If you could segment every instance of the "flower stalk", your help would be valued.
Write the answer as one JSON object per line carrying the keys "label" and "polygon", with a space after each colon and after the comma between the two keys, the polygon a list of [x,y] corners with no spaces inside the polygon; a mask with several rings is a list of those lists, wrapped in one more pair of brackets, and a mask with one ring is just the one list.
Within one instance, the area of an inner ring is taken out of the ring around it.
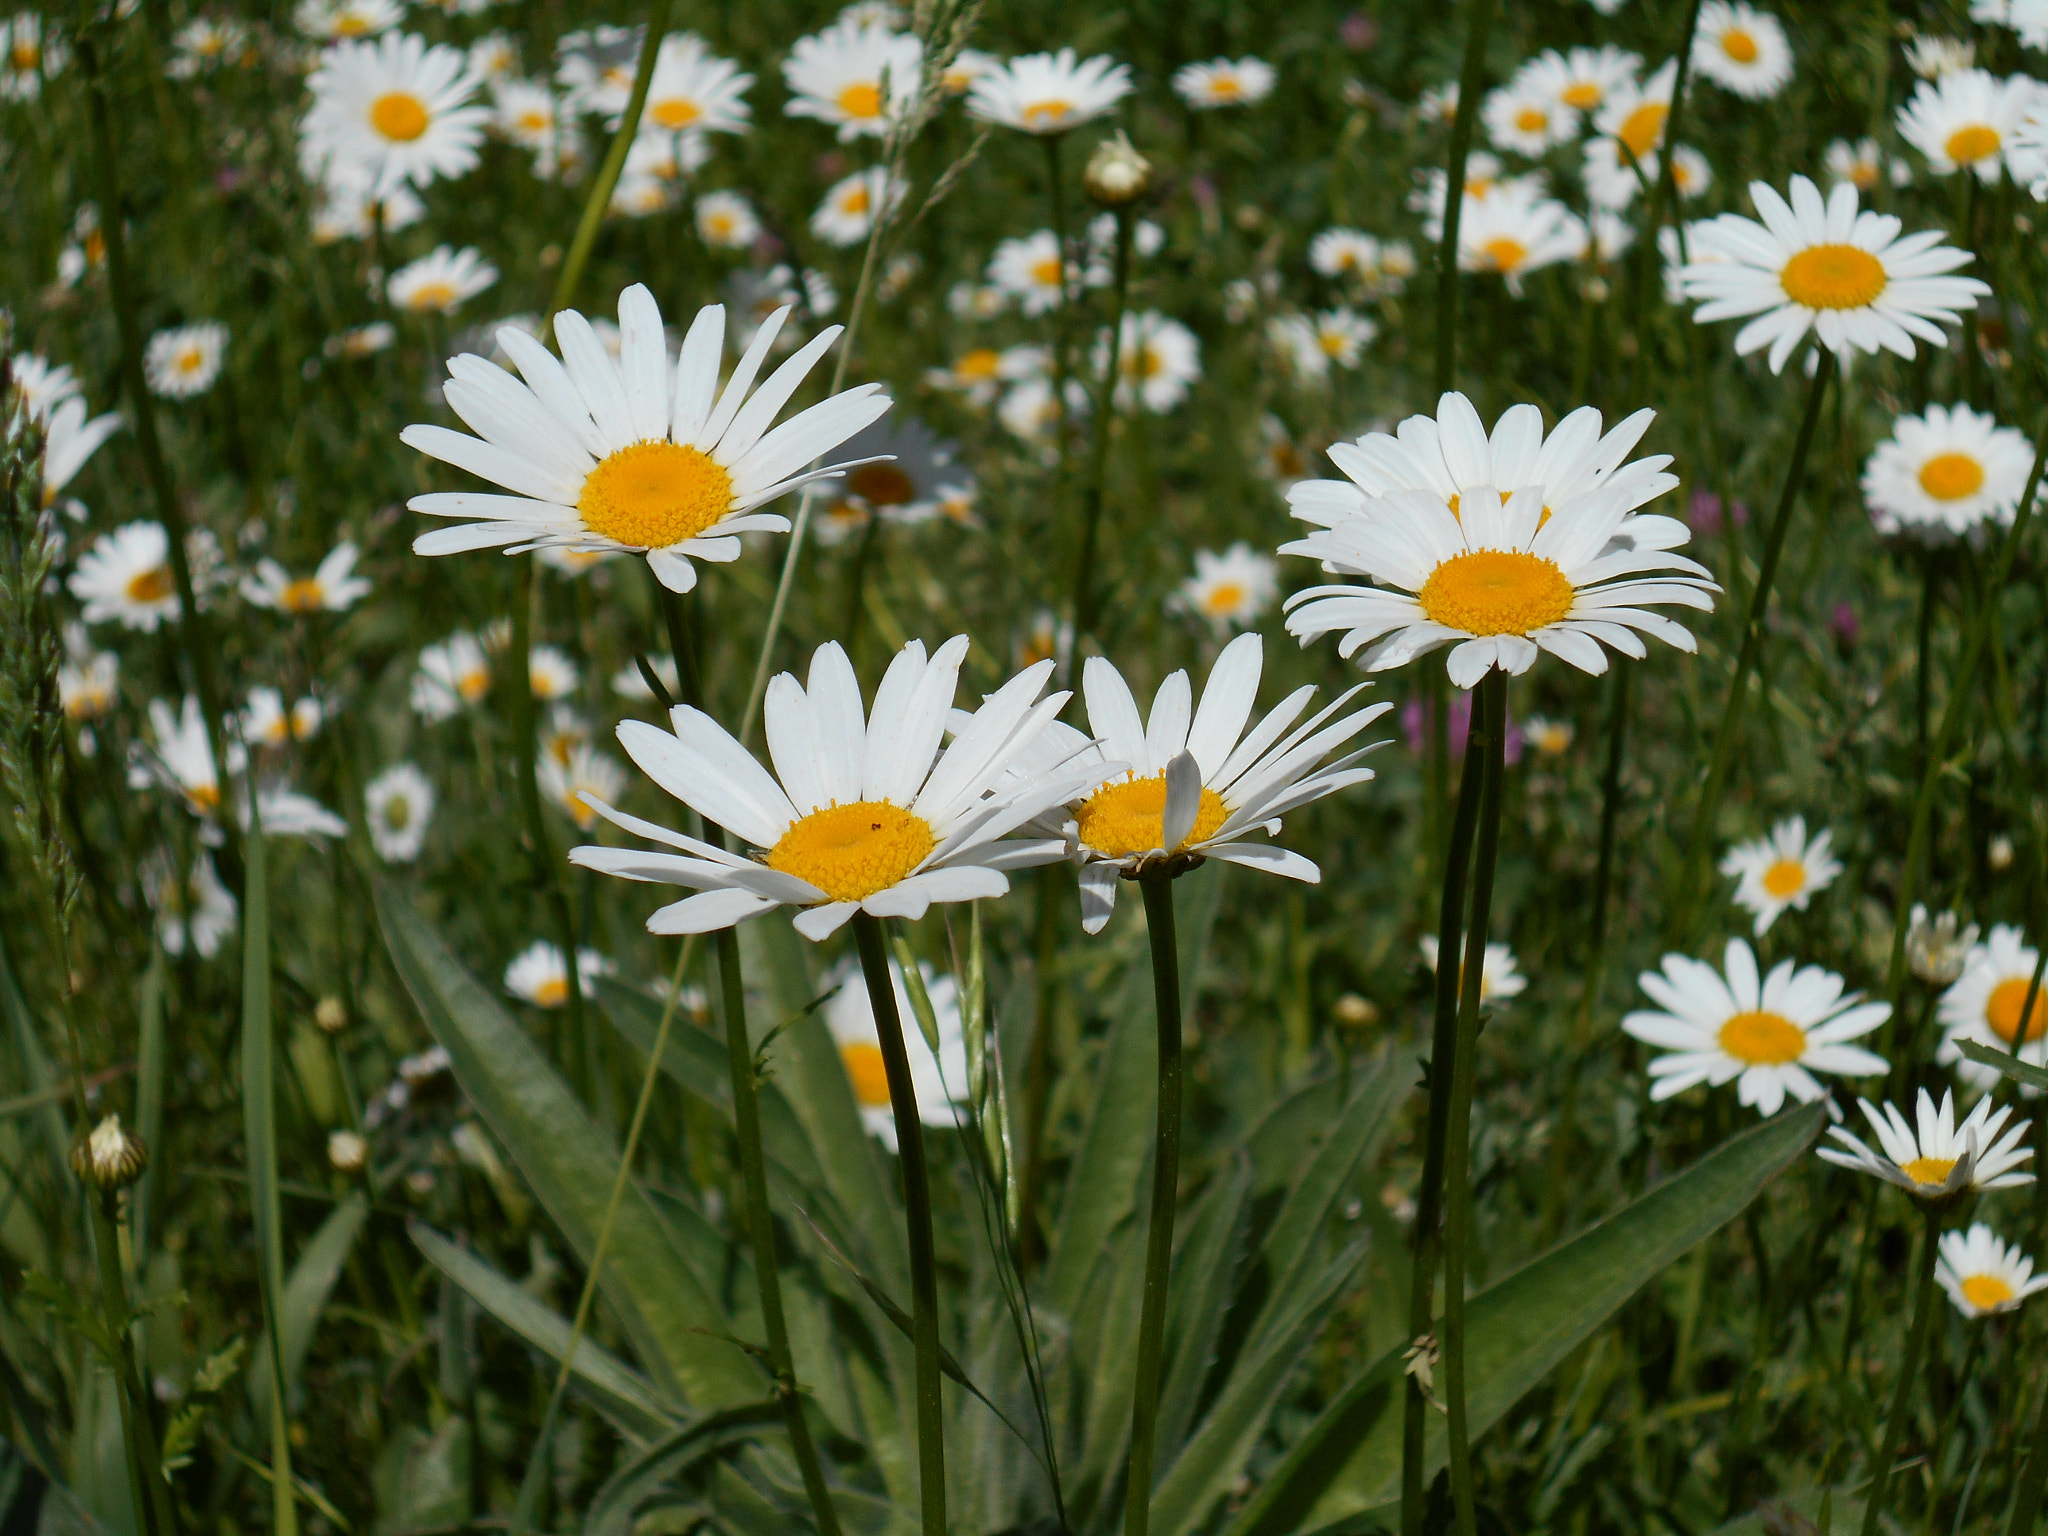
{"label": "flower stalk", "polygon": [[1875,1465],[1861,1528],[1861,1536],[1877,1536],[1888,1491],[1893,1463],[1897,1456],[1915,1386],[1925,1355],[1933,1310],[1934,1274],[1942,1207],[1932,1202],[1924,1206],[1923,1228],[1917,1264],[1912,1318],[1888,1415],[1882,1450]]}
{"label": "flower stalk", "polygon": [[1122,330],[1127,307],[1132,233],[1129,207],[1118,207],[1114,215],[1116,222],[1112,299],[1108,330],[1107,357],[1092,415],[1087,479],[1083,489],[1082,528],[1073,584],[1075,640],[1093,633],[1101,597],[1093,579],[1099,527],[1104,507],[1106,474],[1112,433],[1116,388],[1120,378]]}

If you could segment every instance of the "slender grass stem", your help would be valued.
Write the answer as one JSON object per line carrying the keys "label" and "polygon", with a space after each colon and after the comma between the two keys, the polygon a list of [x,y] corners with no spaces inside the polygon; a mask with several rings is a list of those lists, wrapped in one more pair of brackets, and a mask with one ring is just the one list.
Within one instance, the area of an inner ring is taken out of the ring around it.
{"label": "slender grass stem", "polygon": [[2006,1536],[2031,1536],[2043,1501],[2044,1487],[2048,1487],[2048,1385],[2044,1385],[2031,1451],[2016,1452],[2016,1459],[2023,1454],[2026,1458],[2025,1469],[2018,1474],[2018,1484],[2006,1530]]}
{"label": "slender grass stem", "polygon": [[851,920],[876,1023],[898,1140],[911,1275],[914,1358],[914,1391],[923,1536],[947,1536],[947,1507],[937,1283],[929,1176],[912,1075],[880,920],[860,911]]}
{"label": "slender grass stem", "polygon": [[1146,911],[1157,1024],[1157,1101],[1152,1184],[1137,1355],[1124,1529],[1127,1536],[1148,1536],[1162,1354],[1179,1176],[1182,1086],[1182,1028],[1172,884],[1176,871],[1163,865],[1139,876]]}
{"label": "slender grass stem", "polygon": [[1024,1114],[1025,1157],[1017,1220],[1018,1240],[1024,1266],[1045,1254],[1049,1245],[1041,1233],[1038,1210],[1044,1190],[1046,1157],[1046,1123],[1055,1071],[1053,1035],[1058,994],[1056,974],[1061,908],[1068,886],[1059,874],[1061,866],[1053,864],[1038,871],[1038,908],[1035,921],[1033,971],[1034,1031],[1026,1068]]}
{"label": "slender grass stem", "polygon": [[1072,588],[1076,640],[1093,633],[1101,593],[1093,574],[1099,529],[1104,507],[1106,473],[1113,426],[1116,387],[1120,379],[1122,330],[1128,299],[1131,240],[1131,216],[1127,207],[1117,209],[1111,309],[1107,345],[1107,358],[1091,415],[1089,459],[1083,492],[1082,529]]}
{"label": "slender grass stem", "polygon": [[1861,1528],[1861,1536],[1877,1536],[1887,1496],[1893,1463],[1897,1456],[1928,1341],[1933,1308],[1934,1272],[1938,1248],[1940,1210],[1931,1204],[1925,1208],[1921,1241],[1917,1264],[1912,1318],[1890,1407],[1880,1456],[1875,1464]]}
{"label": "slender grass stem", "polygon": [[1485,55],[1497,8],[1497,0],[1471,0],[1459,86],[1459,105],[1453,121],[1448,150],[1442,235],[1437,250],[1436,344],[1434,366],[1434,387],[1439,394],[1455,388],[1457,367],[1458,247],[1466,169],[1485,76]]}
{"label": "slender grass stem", "polygon": [[121,1423],[135,1506],[146,1536],[175,1536],[180,1528],[173,1499],[160,1467],[158,1443],[131,1345],[131,1321],[119,1251],[118,1193],[104,1190],[93,1198],[93,1242],[99,1273],[99,1297],[103,1321],[118,1356],[109,1363],[116,1372]]}

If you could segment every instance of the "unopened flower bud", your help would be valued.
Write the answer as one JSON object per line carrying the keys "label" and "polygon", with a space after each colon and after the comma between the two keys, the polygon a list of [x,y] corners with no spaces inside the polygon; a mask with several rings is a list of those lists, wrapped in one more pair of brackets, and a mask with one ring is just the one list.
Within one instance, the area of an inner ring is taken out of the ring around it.
{"label": "unopened flower bud", "polygon": [[338,1130],[331,1133],[328,1140],[328,1155],[331,1167],[340,1172],[352,1174],[360,1171],[367,1164],[368,1146],[364,1137],[354,1131]]}
{"label": "unopened flower bud", "polygon": [[1979,930],[1975,923],[1962,928],[1955,912],[1945,912],[1931,921],[1924,906],[1916,904],[1912,912],[1906,942],[1906,953],[1911,970],[1921,980],[1935,986],[1947,986],[1957,980],[1965,967],[1969,952],[1979,936]]}
{"label": "unopened flower bud", "polygon": [[2011,867],[2015,858],[2015,851],[2012,839],[2008,836],[2001,834],[1991,839],[1987,852],[1989,867],[1995,871],[2003,871]]}
{"label": "unopened flower bud", "polygon": [[1150,187],[1153,168],[1151,162],[1133,147],[1124,133],[1120,131],[1100,142],[1087,163],[1083,179],[1087,194],[1100,205],[1113,208],[1128,205],[1142,196]]}
{"label": "unopened flower bud", "polygon": [[1362,1032],[1378,1022],[1380,1015],[1378,1008],[1368,999],[1356,993],[1345,993],[1333,1003],[1333,1016],[1338,1026],[1348,1032]]}
{"label": "unopened flower bud", "polygon": [[86,1136],[80,1139],[72,1149],[72,1166],[80,1179],[105,1193],[128,1187],[141,1177],[147,1165],[147,1151],[141,1139],[124,1130],[117,1114],[109,1114]]}
{"label": "unopened flower bud", "polygon": [[319,1028],[330,1035],[338,1033],[347,1025],[347,1014],[340,1000],[330,995],[319,998],[314,1011],[314,1021]]}

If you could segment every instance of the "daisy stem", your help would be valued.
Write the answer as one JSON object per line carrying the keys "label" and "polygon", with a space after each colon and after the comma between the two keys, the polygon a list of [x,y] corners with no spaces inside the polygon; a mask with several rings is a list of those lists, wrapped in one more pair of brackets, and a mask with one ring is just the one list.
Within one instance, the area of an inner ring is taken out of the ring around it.
{"label": "daisy stem", "polygon": [[1930,1203],[1924,1207],[1921,1245],[1917,1263],[1913,1314],[1888,1415],[1881,1453],[1875,1465],[1861,1528],[1861,1536],[1876,1536],[1885,1504],[1892,1467],[1898,1451],[1929,1336],[1933,1307],[1934,1273],[1941,1212]]}
{"label": "daisy stem", "polygon": [[1104,505],[1106,472],[1112,433],[1115,389],[1119,379],[1122,326],[1127,305],[1131,241],[1131,217],[1127,207],[1120,207],[1115,212],[1116,226],[1113,285],[1106,362],[1090,422],[1090,454],[1083,494],[1082,530],[1073,586],[1075,637],[1092,634],[1100,596],[1092,582],[1098,533]]}
{"label": "daisy stem", "polygon": [[1713,837],[1717,812],[1737,746],[1749,680],[1760,660],[1771,593],[1804,474],[1805,465],[1821,414],[1821,405],[1836,366],[1833,353],[1822,348],[1807,393],[1805,407],[1766,542],[1743,630],[1743,639],[1714,743],[1708,774],[1694,816],[1674,913],[1673,930],[1683,931],[1697,898]]}
{"label": "daisy stem", "polygon": [[1497,8],[1497,0],[1471,0],[1459,86],[1459,102],[1450,133],[1441,238],[1437,250],[1438,276],[1434,381],[1438,394],[1455,388],[1457,347],[1458,243],[1467,163],[1485,75],[1485,54]]}
{"label": "daisy stem", "polygon": [[916,1097],[880,920],[863,911],[854,913],[852,924],[878,1033],[898,1139],[911,1273],[915,1398],[923,1536],[947,1536],[947,1499],[942,1412],[938,1299],[929,1180]]}
{"label": "daisy stem", "polygon": [[2031,1536],[2043,1501],[2044,1485],[2048,1485],[2048,1387],[2044,1387],[2041,1404],[2038,1410],[2033,1444],[2020,1477],[2006,1530],[2006,1536]]}
{"label": "daisy stem", "polygon": [[1450,1478],[1458,1536],[1474,1536],[1475,1520],[1465,1374],[1465,1285],[1471,1222],[1470,1127],[1486,950],[1500,834],[1507,705],[1507,674],[1496,667],[1481,679],[1475,691],[1472,736],[1483,755],[1470,915],[1461,966],[1448,967],[1449,950],[1439,950],[1439,978],[1448,973],[1457,979],[1460,992],[1445,1151],[1446,1220],[1443,1242],[1444,1284],[1443,1359],[1448,1426]]}
{"label": "daisy stem", "polygon": [[1182,1020],[1171,868],[1158,868],[1141,873],[1138,882],[1144,897],[1153,979],[1157,1033],[1157,1101],[1152,1185],[1139,1333],[1124,1528],[1126,1536],[1148,1536],[1163,1341],[1178,1187],[1182,1096]]}

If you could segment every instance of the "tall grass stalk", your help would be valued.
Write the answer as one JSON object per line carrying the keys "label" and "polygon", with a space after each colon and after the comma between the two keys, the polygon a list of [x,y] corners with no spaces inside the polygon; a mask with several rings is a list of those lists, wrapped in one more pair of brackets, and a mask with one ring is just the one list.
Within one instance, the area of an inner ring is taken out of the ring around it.
{"label": "tall grass stalk", "polygon": [[1924,1207],[1919,1251],[1916,1259],[1913,1311],[1889,1409],[1881,1452],[1874,1465],[1861,1528],[1861,1536],[1878,1536],[1893,1469],[1926,1355],[1934,1304],[1934,1271],[1937,1258],[1941,1208],[1932,1202]]}

